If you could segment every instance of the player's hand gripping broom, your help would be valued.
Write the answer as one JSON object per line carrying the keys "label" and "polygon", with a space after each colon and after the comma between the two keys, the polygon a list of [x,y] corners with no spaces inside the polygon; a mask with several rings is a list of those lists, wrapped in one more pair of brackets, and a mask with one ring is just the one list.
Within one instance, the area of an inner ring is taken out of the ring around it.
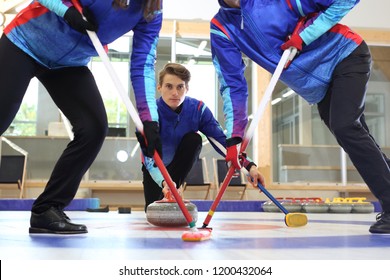
{"label": "player's hand gripping broom", "polygon": [[[253,136],[255,130],[270,98],[277,82],[287,62],[289,61],[296,50],[290,48],[284,51],[282,56],[273,75],[269,84],[261,101],[254,117],[244,137],[241,147],[241,152],[244,152],[249,142]],[[285,207],[278,201],[258,182],[258,187],[285,215],[285,222],[288,227],[299,227],[307,224],[307,216],[302,213],[289,213]],[[234,166],[230,164],[230,166],[216,198],[211,206],[203,224],[202,228],[207,228],[211,219],[214,214],[219,203],[231,179],[235,172]],[[223,152],[223,147],[219,147]],[[245,168],[242,169],[246,172]]]}

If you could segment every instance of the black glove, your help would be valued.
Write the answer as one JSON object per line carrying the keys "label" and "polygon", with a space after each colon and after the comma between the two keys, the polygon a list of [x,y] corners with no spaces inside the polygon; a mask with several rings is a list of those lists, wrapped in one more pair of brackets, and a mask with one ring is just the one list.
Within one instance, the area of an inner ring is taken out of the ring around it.
{"label": "black glove", "polygon": [[142,151],[142,152],[145,156],[147,152],[147,148],[146,144],[145,139],[141,133],[137,131],[135,132],[136,136],[136,137],[140,145],[140,147]]}
{"label": "black glove", "polygon": [[87,30],[93,31],[96,32],[97,30],[97,25],[95,24],[92,16],[88,9],[83,9],[83,13],[84,15],[87,19],[87,21],[83,19],[83,15],[78,12],[76,8],[72,6],[65,12],[64,17],[65,21],[74,29],[81,33],[86,34],[87,34]]}
{"label": "black glove", "polygon": [[[145,156],[150,157],[152,158],[154,154],[155,149],[161,157],[162,157],[162,145],[159,132],[159,127],[158,122],[154,121],[145,121],[144,123],[143,121],[144,131],[144,136],[140,135],[142,134],[138,132],[136,132],[136,136],[140,144],[142,150]],[[145,143],[145,139],[146,137],[146,141]]]}

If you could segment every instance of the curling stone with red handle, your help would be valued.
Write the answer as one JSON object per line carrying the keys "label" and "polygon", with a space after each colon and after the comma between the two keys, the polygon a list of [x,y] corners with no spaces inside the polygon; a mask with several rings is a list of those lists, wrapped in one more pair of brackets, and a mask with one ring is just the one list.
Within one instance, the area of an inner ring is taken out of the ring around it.
{"label": "curling stone with red handle", "polygon": [[[178,204],[172,196],[173,195],[167,195],[163,200],[156,201],[148,206],[146,212],[147,221],[151,224],[156,226],[165,227],[180,227],[189,226],[186,219]],[[188,201],[184,201],[185,206],[192,217],[193,220],[196,224],[198,217],[198,211],[196,205]]]}

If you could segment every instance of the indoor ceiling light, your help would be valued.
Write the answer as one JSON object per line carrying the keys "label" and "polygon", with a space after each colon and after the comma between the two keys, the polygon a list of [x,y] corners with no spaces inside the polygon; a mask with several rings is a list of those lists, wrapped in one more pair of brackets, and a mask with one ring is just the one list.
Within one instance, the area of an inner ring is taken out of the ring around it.
{"label": "indoor ceiling light", "polygon": [[137,142],[135,146],[131,152],[130,156],[132,157],[130,158],[133,158],[136,152],[140,146],[139,142]]}
{"label": "indoor ceiling light", "polygon": [[118,161],[122,162],[126,162],[128,159],[128,154],[127,152],[123,150],[120,150],[118,151],[116,156]]}
{"label": "indoor ceiling light", "polygon": [[291,90],[289,90],[282,95],[283,98],[285,98],[293,94],[294,93],[296,93],[294,91],[290,89]]}
{"label": "indoor ceiling light", "polygon": [[207,41],[206,40],[202,40],[198,47],[194,52],[194,56],[196,57],[200,57],[199,56],[204,50],[207,45]]}
{"label": "indoor ceiling light", "polygon": [[194,58],[190,58],[187,63],[189,65],[195,65],[196,64],[196,60]]}
{"label": "indoor ceiling light", "polygon": [[211,52],[203,49],[207,46],[207,41],[204,41],[206,43],[202,43],[203,41],[198,45],[200,46],[196,47],[195,47],[185,43],[180,42],[176,42],[176,53],[182,55],[190,55],[195,57],[204,56],[211,56]]}
{"label": "indoor ceiling light", "polygon": [[271,105],[274,105],[278,103],[283,99],[281,98],[277,98],[271,101]]}

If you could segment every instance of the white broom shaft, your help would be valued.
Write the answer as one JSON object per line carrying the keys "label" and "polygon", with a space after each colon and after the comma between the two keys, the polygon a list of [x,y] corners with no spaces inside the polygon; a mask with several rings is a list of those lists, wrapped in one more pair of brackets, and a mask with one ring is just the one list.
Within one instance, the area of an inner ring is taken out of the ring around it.
{"label": "white broom shaft", "polygon": [[[121,82],[116,74],[115,70],[112,65],[107,54],[104,49],[96,33],[90,30],[86,30],[89,37],[92,43],[100,58],[102,59],[103,63],[107,70],[117,90],[129,113],[135,124],[137,129],[143,134],[143,125],[141,120],[138,114]],[[83,15],[82,11],[82,7],[78,0],[73,0],[71,1],[75,8],[79,11],[81,15]],[[84,20],[88,20],[83,16]]]}
{"label": "white broom shaft", "polygon": [[[98,54],[102,60],[114,83],[120,95],[138,130],[143,134],[143,125],[132,103],[122,85],[103,47],[95,32],[87,31],[90,38]],[[157,152],[155,152],[153,157],[164,178],[168,185],[185,217],[191,228],[195,228],[195,223],[193,220],[179,194],[175,187],[174,183],[166,169],[162,161]]]}
{"label": "white broom shaft", "polygon": [[[246,148],[253,136],[255,130],[260,120],[260,119],[264,112],[268,102],[272,95],[273,91],[287,61],[291,53],[291,49],[284,50],[284,52],[271,79],[269,84],[263,97],[262,98],[255,115],[244,137],[243,143],[241,146],[241,151],[245,151]],[[212,137],[208,138],[226,155],[226,150],[217,140]],[[242,170],[247,175],[247,170],[243,167]]]}
{"label": "white broom shaft", "polygon": [[104,49],[100,41],[95,32],[89,31],[87,30],[89,36],[99,56],[102,60],[109,73],[118,92],[136,126],[137,130],[143,133],[143,125],[141,120],[127,93],[118,77],[115,72],[115,70],[110,62],[109,58]]}
{"label": "white broom shaft", "polygon": [[[297,49],[294,47],[290,47],[284,51],[280,60],[275,70],[268,86],[261,101],[254,117],[244,137],[243,142],[241,146],[241,151],[245,151],[246,148],[249,142],[252,138],[255,130],[266,107],[271,97],[277,82],[279,79],[282,72],[285,68],[288,61],[291,62],[297,53]],[[307,17],[302,17],[298,22],[292,34],[296,34],[303,25]]]}
{"label": "white broom shaft", "polygon": [[244,137],[243,142],[241,146],[241,151],[245,151],[246,148],[253,136],[254,132],[257,127],[261,117],[262,116],[271,97],[277,82],[282,72],[285,65],[289,58],[292,49],[291,48],[284,51],[275,71],[265,92],[260,103],[256,112]]}

